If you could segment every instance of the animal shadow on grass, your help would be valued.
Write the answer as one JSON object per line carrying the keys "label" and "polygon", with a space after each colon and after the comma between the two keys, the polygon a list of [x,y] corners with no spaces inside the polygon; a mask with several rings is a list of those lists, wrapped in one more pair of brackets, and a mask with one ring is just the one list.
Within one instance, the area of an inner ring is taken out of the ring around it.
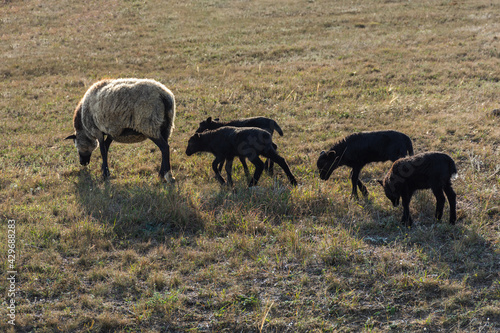
{"label": "animal shadow on grass", "polygon": [[113,226],[113,231],[121,238],[138,238],[163,240],[167,236],[178,233],[195,233],[203,228],[203,219],[189,197],[184,194],[176,187],[159,184],[153,186],[147,183],[117,184],[107,181],[103,181],[98,177],[87,170],[82,170],[75,185],[77,197],[85,213],[101,223]]}
{"label": "animal shadow on grass", "polygon": [[472,226],[465,224],[464,220],[455,225],[451,225],[444,219],[439,221],[434,218],[432,209],[415,215],[419,223],[410,228],[406,228],[399,220],[399,214],[393,216],[389,213],[387,217],[381,216],[380,212],[373,208],[368,208],[373,216],[371,222],[361,223],[357,229],[353,230],[354,236],[361,239],[367,244],[377,247],[385,247],[389,249],[402,245],[408,251],[414,249],[419,254],[417,260],[423,264],[430,266],[426,269],[431,275],[433,270],[445,272],[448,279],[462,281],[468,275],[467,283],[473,288],[478,289],[492,287],[498,277],[498,271],[500,271],[500,256],[490,241],[486,239]]}

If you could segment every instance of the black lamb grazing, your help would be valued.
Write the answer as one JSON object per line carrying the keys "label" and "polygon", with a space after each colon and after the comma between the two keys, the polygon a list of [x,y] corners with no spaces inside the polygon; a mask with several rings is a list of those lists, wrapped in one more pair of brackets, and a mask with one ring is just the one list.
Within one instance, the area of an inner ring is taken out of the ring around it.
{"label": "black lamb grazing", "polygon": [[391,201],[395,207],[398,206],[400,197],[402,199],[403,211],[402,222],[407,226],[412,226],[412,221],[409,209],[410,200],[415,191],[421,189],[432,189],[437,201],[435,216],[439,221],[442,217],[445,200],[444,192],[447,196],[450,207],[450,212],[449,223],[453,225],[456,221],[456,196],[451,184],[451,180],[457,173],[456,165],[452,158],[446,154],[437,152],[429,152],[415,155],[397,160],[393,165],[383,180],[378,182],[383,186],[386,195]]}
{"label": "black lamb grazing", "polygon": [[[268,131],[272,136],[275,130],[281,136],[283,136],[283,132],[282,130],[275,120],[265,117],[255,117],[240,119],[229,121],[221,121],[218,119],[212,119],[212,117],[208,117],[205,121],[200,122],[199,127],[196,131],[197,133],[201,133],[207,130],[212,130],[220,128],[225,126],[242,127],[256,127]],[[267,159],[265,164],[265,168],[271,176],[273,173],[273,163],[271,159]],[[245,175],[249,178],[250,176],[248,168],[244,157],[239,157],[240,160],[244,169]],[[222,162],[218,167],[220,172],[223,166]]]}
{"label": "black lamb grazing", "polygon": [[258,155],[261,155],[270,159],[278,164],[285,172],[292,185],[296,185],[297,181],[291,172],[285,160],[276,151],[270,132],[255,127],[245,128],[226,126],[215,130],[211,130],[200,133],[196,133],[189,139],[186,154],[189,156],[197,152],[209,152],[216,156],[212,164],[217,180],[223,185],[225,182],[221,175],[218,166],[222,163],[226,162],[225,170],[226,168],[229,186],[233,185],[231,174],[232,170],[232,165],[234,157],[241,157],[248,158],[255,166],[255,172],[251,180],[248,187],[256,185],[264,169],[264,164]]}
{"label": "black lamb grazing", "polygon": [[409,155],[413,155],[413,148],[411,140],[407,135],[396,131],[376,131],[372,132],[362,132],[349,135],[338,142],[328,152],[322,151],[317,162],[321,180],[328,180],[333,171],[340,166],[344,165],[352,168],[351,176],[352,186],[352,196],[357,198],[357,186],[365,197],[369,194],[366,186],[359,179],[359,175],[362,168],[367,164],[373,162],[382,162],[390,160],[393,162],[402,157]]}

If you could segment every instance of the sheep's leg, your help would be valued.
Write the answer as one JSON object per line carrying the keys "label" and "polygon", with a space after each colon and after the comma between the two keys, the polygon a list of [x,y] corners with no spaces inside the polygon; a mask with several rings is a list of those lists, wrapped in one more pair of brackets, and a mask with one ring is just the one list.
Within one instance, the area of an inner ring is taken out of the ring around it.
{"label": "sheep's leg", "polygon": [[219,163],[218,168],[219,174],[221,172],[224,165],[224,161],[225,163],[224,159],[221,163]]}
{"label": "sheep's leg", "polygon": [[233,160],[232,158],[230,159],[226,159],[225,170],[226,170],[227,178],[228,183],[231,188],[233,186],[232,175],[232,168]]}
{"label": "sheep's leg", "polygon": [[113,139],[111,135],[107,135],[107,137],[105,141],[104,142],[105,146],[107,151],[109,151],[109,148],[111,144],[113,141]]}
{"label": "sheep's leg", "polygon": [[[224,158],[218,157],[216,157],[212,164],[212,167],[215,173],[216,179],[223,185],[225,184],[225,180],[223,178],[220,174],[218,166],[219,166],[219,164],[224,162]],[[227,162],[226,165],[227,167]]]}
{"label": "sheep's leg", "polygon": [[103,138],[103,137],[98,139],[99,143],[99,146],[102,158],[102,168],[101,166],[102,174],[104,179],[109,178],[110,174],[108,166],[108,149],[110,142],[107,145],[107,138],[105,142]]}
{"label": "sheep's leg", "polygon": [[361,181],[361,180],[358,179],[358,180],[357,184],[359,188],[363,195],[363,196],[367,197],[368,195],[368,191],[366,187]]}
{"label": "sheep's leg", "polygon": [[274,162],[272,160],[268,158],[265,163],[265,169],[270,176],[273,176]]}
{"label": "sheep's leg", "polygon": [[254,156],[254,158],[249,160],[255,165],[255,171],[252,179],[250,180],[249,187],[255,186],[257,183],[264,169],[264,162],[262,162],[258,156]]}
{"label": "sheep's leg", "polygon": [[161,136],[158,139],[154,138],[150,138],[159,148],[161,152],[162,156],[162,160],[159,173],[159,177],[166,180],[167,182],[172,183],[176,180],[171,174],[170,158],[169,147],[168,141]]}
{"label": "sheep's leg", "polygon": [[368,192],[364,184],[359,180],[359,176],[361,169],[361,167],[353,167],[351,173],[352,190],[352,194],[350,195],[356,199],[358,199],[357,188],[359,186],[360,190],[364,196],[368,196]]}
{"label": "sheep's leg", "polygon": [[245,174],[246,178],[249,179],[250,179],[250,174],[247,164],[245,160],[245,157],[241,157],[240,155],[239,159],[243,167]]}
{"label": "sheep's leg", "polygon": [[410,227],[412,224],[412,219],[410,215],[410,211],[409,206],[412,194],[405,192],[401,195],[402,199],[403,211],[402,222],[406,227]]}
{"label": "sheep's leg", "polygon": [[450,207],[450,214],[449,223],[453,225],[455,224],[457,218],[456,215],[456,194],[451,186],[451,184],[447,184],[444,188],[444,191],[448,199],[448,200]]}
{"label": "sheep's leg", "polygon": [[264,156],[269,158],[272,161],[276,162],[284,171],[292,185],[295,186],[297,185],[297,182],[295,178],[291,172],[288,165],[283,157],[282,157],[276,152],[274,148],[273,149],[269,149],[267,152],[263,153]]}
{"label": "sheep's leg", "polygon": [[360,167],[358,172],[357,181],[357,185],[363,196],[367,197],[368,195],[368,191],[366,187],[359,178],[360,170],[361,172],[362,167]]}
{"label": "sheep's leg", "polygon": [[444,206],[445,202],[445,197],[443,193],[443,189],[439,187],[440,188],[432,188],[433,194],[435,195],[436,199],[436,209],[435,216],[437,220],[441,220],[443,213]]}
{"label": "sheep's leg", "polygon": [[[265,166],[266,170],[270,176],[273,176],[274,170],[274,163],[272,159],[268,158],[265,163],[266,163]],[[272,144],[272,145],[276,153],[277,153],[277,145],[273,143]]]}

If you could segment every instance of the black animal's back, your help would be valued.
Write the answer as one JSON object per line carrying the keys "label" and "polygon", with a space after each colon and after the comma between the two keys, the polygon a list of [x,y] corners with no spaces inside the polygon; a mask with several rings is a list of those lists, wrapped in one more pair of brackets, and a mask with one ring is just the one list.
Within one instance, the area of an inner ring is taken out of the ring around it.
{"label": "black animal's back", "polygon": [[352,134],[346,137],[340,145],[345,151],[337,151],[337,155],[341,157],[340,165],[346,165],[352,167],[359,165],[361,166],[373,162],[382,162],[390,160],[393,162],[402,157],[413,154],[413,149],[411,139],[405,134],[395,131],[385,131],[363,132]]}
{"label": "black animal's back", "polygon": [[394,176],[403,178],[408,186],[415,189],[423,189],[435,187],[442,187],[445,185],[450,183],[453,176],[457,174],[457,169],[454,160],[447,154],[436,152],[426,152],[397,160],[393,165],[391,169]]}

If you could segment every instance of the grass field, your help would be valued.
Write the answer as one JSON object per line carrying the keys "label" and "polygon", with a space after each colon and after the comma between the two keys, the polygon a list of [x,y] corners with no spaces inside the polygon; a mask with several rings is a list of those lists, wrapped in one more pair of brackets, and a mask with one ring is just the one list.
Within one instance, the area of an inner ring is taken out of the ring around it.
{"label": "grass field", "polygon": [[[1,283],[0,332],[497,332],[500,328],[500,119],[491,112],[500,107],[500,2],[488,0],[416,1],[367,0],[139,1],[10,0],[0,3],[0,233]],[[157,181],[161,153],[151,141],[132,145],[112,144],[109,156],[111,179],[103,181],[100,174],[100,155],[97,149],[88,168],[80,167],[75,147],[63,138],[73,133],[72,114],[79,100],[94,81],[120,77],[154,78],[173,90],[177,103],[176,127],[170,140],[175,187]],[[394,209],[375,180],[383,177],[391,163],[370,164],[360,174],[371,194],[357,201],[350,199],[349,169],[339,168],[328,182],[321,181],[315,165],[320,152],[350,132],[397,129],[413,138],[415,152],[442,151],[455,158],[460,175],[453,183],[458,196],[458,223],[449,226],[447,203],[443,221],[434,220],[435,199],[430,191],[420,191],[411,202],[414,226],[408,230],[400,224],[402,207]],[[187,140],[207,116],[228,119],[258,115],[275,118],[286,134],[274,140],[301,185],[292,188],[278,166],[273,178],[264,173],[257,188],[249,190],[240,162],[234,162],[235,190],[220,187],[214,177],[209,154],[185,156]],[[9,285],[7,278],[12,264],[17,271],[14,327],[8,323]],[[15,259],[8,258],[8,220],[15,220]]]}

